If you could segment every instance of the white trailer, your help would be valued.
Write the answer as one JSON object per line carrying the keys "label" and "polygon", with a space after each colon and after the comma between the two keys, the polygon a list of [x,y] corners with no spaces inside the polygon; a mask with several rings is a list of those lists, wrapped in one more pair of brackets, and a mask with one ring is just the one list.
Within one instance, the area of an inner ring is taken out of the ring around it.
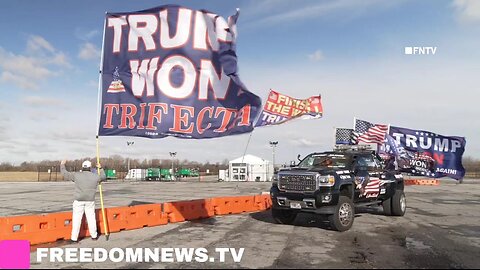
{"label": "white trailer", "polygon": [[125,178],[125,180],[129,180],[138,181],[145,180],[146,174],[146,170],[144,169],[130,169],[127,174]]}

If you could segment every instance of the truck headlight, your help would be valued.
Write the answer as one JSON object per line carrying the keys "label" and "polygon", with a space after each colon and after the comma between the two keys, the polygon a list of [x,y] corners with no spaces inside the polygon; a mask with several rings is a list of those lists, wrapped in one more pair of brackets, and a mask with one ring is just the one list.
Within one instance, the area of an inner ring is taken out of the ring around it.
{"label": "truck headlight", "polygon": [[273,185],[274,184],[278,184],[278,175],[274,174],[271,179]]}
{"label": "truck headlight", "polygon": [[317,175],[317,179],[319,184],[319,186],[326,186],[330,187],[335,185],[335,177],[331,175],[321,176],[322,175]]}

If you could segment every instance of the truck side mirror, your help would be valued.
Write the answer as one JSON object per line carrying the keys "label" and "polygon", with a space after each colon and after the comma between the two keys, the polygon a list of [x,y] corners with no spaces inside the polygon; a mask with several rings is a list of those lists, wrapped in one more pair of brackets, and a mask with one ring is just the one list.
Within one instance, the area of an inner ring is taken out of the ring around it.
{"label": "truck side mirror", "polygon": [[299,154],[298,153],[297,158],[300,162],[302,159],[301,160],[301,155]]}
{"label": "truck side mirror", "polygon": [[290,163],[290,167],[295,167],[296,165],[295,161],[291,161]]}

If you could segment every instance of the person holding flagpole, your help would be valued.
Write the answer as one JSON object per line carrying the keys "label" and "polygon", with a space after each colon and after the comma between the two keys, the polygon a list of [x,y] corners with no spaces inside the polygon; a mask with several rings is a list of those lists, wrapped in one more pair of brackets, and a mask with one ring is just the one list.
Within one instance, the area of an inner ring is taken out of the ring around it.
{"label": "person holding flagpole", "polygon": [[75,243],[78,241],[78,236],[80,231],[83,215],[85,213],[90,235],[93,240],[97,240],[98,236],[95,212],[95,197],[98,184],[106,179],[105,171],[98,166],[100,173],[92,172],[91,167],[91,161],[85,160],[82,164],[82,170],[79,172],[71,172],[67,171],[65,166],[66,162],[64,159],[61,163],[60,170],[63,175],[65,180],[75,182],[73,207],[71,241]]}

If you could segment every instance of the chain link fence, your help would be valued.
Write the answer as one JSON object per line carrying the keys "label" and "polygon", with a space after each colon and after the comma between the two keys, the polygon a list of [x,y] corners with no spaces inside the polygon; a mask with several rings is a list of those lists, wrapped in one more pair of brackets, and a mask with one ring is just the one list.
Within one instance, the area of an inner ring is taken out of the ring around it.
{"label": "chain link fence", "polygon": [[465,178],[469,178],[480,179],[480,170],[478,171],[471,171],[467,170],[465,176]]}
{"label": "chain link fence", "polygon": [[61,173],[60,172],[60,166],[38,166],[37,169],[37,181],[40,182],[64,181],[64,179]]}

